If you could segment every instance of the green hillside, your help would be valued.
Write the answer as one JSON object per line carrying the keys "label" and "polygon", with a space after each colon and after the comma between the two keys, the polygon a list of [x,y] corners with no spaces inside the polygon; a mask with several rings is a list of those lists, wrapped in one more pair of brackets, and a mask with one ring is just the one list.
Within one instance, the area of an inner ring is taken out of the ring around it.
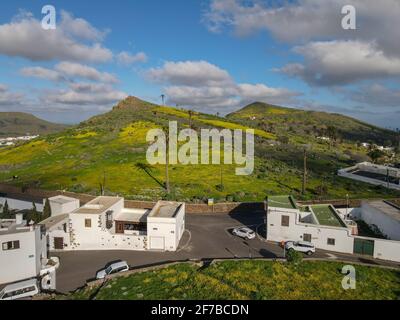
{"label": "green hillside", "polygon": [[307,142],[310,138],[315,138],[319,136],[327,136],[340,140],[342,139],[354,142],[372,142],[378,144],[395,145],[398,138],[395,132],[374,126],[344,115],[332,113],[313,111],[295,109],[282,107],[259,102],[255,102],[234,113],[229,114],[227,118],[233,121],[237,121],[266,129],[279,135],[286,135],[296,140],[300,137],[306,138]]}
{"label": "green hillside", "polygon": [[30,114],[19,112],[0,112],[0,137],[5,136],[9,137],[25,135],[44,135],[57,132],[64,130],[68,126],[59,124],[52,123],[38,118]]}
{"label": "green hillside", "polygon": [[[105,190],[107,194],[118,194],[133,199],[153,200],[161,197],[196,202],[212,197],[217,201],[251,201],[264,199],[266,194],[294,194],[298,199],[323,198],[344,198],[348,192],[352,198],[381,196],[386,197],[399,196],[392,191],[340,178],[334,175],[337,168],[355,163],[354,157],[365,157],[366,150],[358,147],[350,141],[342,141],[334,145],[316,142],[309,152],[307,189],[305,196],[301,196],[301,185],[303,154],[301,140],[305,139],[301,135],[291,134],[289,142],[279,143],[281,133],[278,129],[271,130],[266,127],[234,115],[224,118],[168,107],[152,104],[133,97],[129,97],[114,107],[112,111],[92,118],[62,132],[39,138],[19,146],[0,150],[0,181],[16,185],[99,194],[101,184],[105,179]],[[180,129],[187,128],[190,122],[193,129],[210,128],[246,129],[250,127],[255,128],[256,154],[254,174],[247,176],[235,176],[236,165],[169,165],[171,192],[167,197],[164,186],[165,176],[165,165],[148,166],[146,160],[147,145],[146,136],[148,129],[166,126],[170,120],[177,120]]]}

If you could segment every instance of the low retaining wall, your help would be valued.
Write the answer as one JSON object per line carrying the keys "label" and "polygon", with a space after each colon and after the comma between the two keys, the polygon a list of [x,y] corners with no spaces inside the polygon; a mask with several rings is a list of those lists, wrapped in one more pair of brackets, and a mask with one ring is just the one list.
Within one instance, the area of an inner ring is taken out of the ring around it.
{"label": "low retaining wall", "polygon": [[[217,203],[211,206],[204,204],[200,204],[186,203],[186,213],[191,214],[229,214],[249,212],[264,212],[264,202],[226,202],[224,203]],[[30,188],[24,188],[0,183],[0,193],[11,195],[17,198],[30,198],[43,199],[59,195],[63,195],[79,199],[82,205],[94,199],[96,196],[65,191],[55,191]],[[347,200],[343,199],[338,199],[336,200],[325,200],[299,201],[298,204],[331,204],[337,207],[347,207]],[[129,200],[125,200],[125,206],[128,208],[133,208],[150,209],[154,206],[156,202],[149,201]],[[350,199],[348,203],[350,207],[359,207],[364,199]],[[380,199],[368,199],[371,200],[382,200]],[[395,200],[400,201],[400,199]]]}

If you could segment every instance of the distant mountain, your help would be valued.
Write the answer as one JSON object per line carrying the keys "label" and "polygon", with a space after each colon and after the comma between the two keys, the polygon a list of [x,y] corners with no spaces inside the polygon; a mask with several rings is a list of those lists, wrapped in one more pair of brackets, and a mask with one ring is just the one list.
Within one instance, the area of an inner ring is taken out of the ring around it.
{"label": "distant mountain", "polygon": [[229,120],[257,127],[279,135],[286,135],[294,137],[303,137],[309,139],[313,136],[334,136],[355,142],[371,142],[379,144],[395,144],[399,136],[393,131],[378,127],[344,115],[333,113],[296,109],[278,106],[260,102],[254,102],[237,111],[226,116]]}
{"label": "distant mountain", "polygon": [[67,125],[57,124],[46,121],[38,118],[31,114],[19,112],[0,112],[0,136],[10,136],[33,135],[44,135],[61,131],[68,127]]}

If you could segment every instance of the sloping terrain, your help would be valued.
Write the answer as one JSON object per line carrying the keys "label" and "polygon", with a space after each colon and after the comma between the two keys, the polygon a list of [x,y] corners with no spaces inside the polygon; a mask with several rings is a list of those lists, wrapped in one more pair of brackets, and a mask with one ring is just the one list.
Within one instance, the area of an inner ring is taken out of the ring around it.
{"label": "sloping terrain", "polygon": [[[109,112],[92,118],[62,132],[39,138],[19,146],[0,149],[0,181],[16,185],[99,194],[103,183],[107,194],[118,194],[133,199],[155,200],[161,197],[195,202],[213,198],[217,201],[248,201],[263,200],[267,194],[293,194],[299,199],[322,198],[344,198],[347,193],[353,198],[368,197],[389,197],[398,196],[395,192],[341,178],[335,175],[337,168],[353,164],[352,154],[365,157],[366,150],[360,149],[350,141],[343,141],[334,145],[316,142],[308,154],[308,176],[305,196],[301,196],[303,156],[302,136],[291,135],[288,143],[278,143],[280,132],[231,116],[225,118],[152,104],[131,96],[122,101]],[[147,148],[146,135],[149,129],[164,127],[172,120],[177,120],[180,129],[191,127],[197,130],[201,128],[220,128],[236,129],[255,128],[256,153],[254,174],[247,176],[235,176],[236,165],[169,165],[171,192],[167,197],[165,190],[165,165],[148,165],[146,159]]]}
{"label": "sloping terrain", "polygon": [[26,135],[44,135],[57,132],[64,130],[67,126],[65,125],[52,123],[38,118],[32,115],[27,113],[15,112],[0,112],[0,137],[5,136],[10,137]]}

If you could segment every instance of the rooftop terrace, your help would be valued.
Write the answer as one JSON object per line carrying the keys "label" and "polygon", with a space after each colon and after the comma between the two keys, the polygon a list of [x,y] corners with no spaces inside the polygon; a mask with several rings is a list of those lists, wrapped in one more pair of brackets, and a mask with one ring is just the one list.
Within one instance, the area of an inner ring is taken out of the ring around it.
{"label": "rooftop terrace", "polygon": [[320,225],[330,226],[335,227],[347,227],[338,215],[335,210],[331,205],[312,205],[310,207],[317,219]]}
{"label": "rooftop terrace", "polygon": [[105,196],[101,196],[92,200],[83,206],[73,212],[73,213],[82,214],[100,214],[107,210],[112,206],[123,199],[124,198]]}
{"label": "rooftop terrace", "polygon": [[151,211],[149,215],[149,217],[150,217],[173,218],[178,212],[182,205],[182,203],[173,202],[167,201],[159,201]]}
{"label": "rooftop terrace", "polygon": [[295,200],[292,196],[286,195],[282,196],[268,196],[267,200],[270,207],[284,208],[289,209],[296,209],[298,208]]}

